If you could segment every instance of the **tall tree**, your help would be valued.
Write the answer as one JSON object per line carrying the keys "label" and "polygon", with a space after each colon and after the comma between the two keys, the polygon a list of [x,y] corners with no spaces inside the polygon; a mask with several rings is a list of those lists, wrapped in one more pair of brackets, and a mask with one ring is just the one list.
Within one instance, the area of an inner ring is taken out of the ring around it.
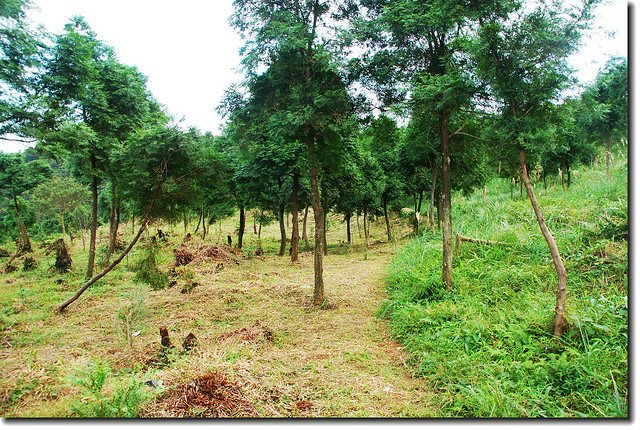
{"label": "tall tree", "polygon": [[582,97],[583,102],[589,106],[590,110],[584,119],[588,130],[606,141],[605,148],[606,175],[610,174],[612,140],[628,139],[628,119],[629,101],[628,96],[629,88],[627,59],[618,57],[612,57],[598,74],[595,84],[587,88]]}
{"label": "tall tree", "polygon": [[187,133],[172,127],[156,126],[138,132],[130,138],[130,142],[118,149],[117,159],[124,167],[121,179],[125,191],[124,198],[129,201],[135,213],[140,215],[141,223],[136,233],[123,252],[103,270],[91,278],[68,300],[58,307],[61,312],[80,297],[88,288],[115,268],[131,250],[152,220],[161,219],[176,219],[198,194],[197,178],[210,168],[214,170],[222,168],[217,161],[212,165],[205,166],[195,161],[200,149]]}
{"label": "tall tree", "polygon": [[488,83],[500,104],[503,122],[502,133],[518,155],[520,174],[541,231],[549,247],[558,279],[556,298],[554,333],[559,336],[563,333],[565,322],[564,318],[567,274],[555,240],[547,225],[531,184],[527,166],[527,153],[541,151],[550,140],[544,138],[548,128],[539,125],[548,121],[551,103],[559,97],[560,92],[569,81],[569,69],[565,58],[577,49],[580,38],[580,31],[590,17],[590,2],[582,4],[580,9],[570,10],[554,2],[540,1],[533,5],[522,6],[516,15],[509,18],[494,18],[483,23],[475,57],[480,75]]}
{"label": "tall tree", "polygon": [[363,41],[369,49],[362,57],[359,72],[363,83],[370,86],[378,95],[382,102],[388,105],[402,101],[409,95],[413,109],[431,112],[438,120],[438,130],[442,163],[441,182],[441,214],[443,241],[443,263],[442,277],[445,288],[450,289],[452,285],[452,258],[451,187],[450,116],[463,107],[470,104],[475,85],[465,70],[464,36],[468,35],[479,22],[489,16],[506,14],[512,6],[511,2],[492,1],[472,2],[465,0],[441,0],[426,2],[411,0],[363,0],[359,2],[348,2],[352,8],[359,4],[366,10],[366,18],[354,20],[354,37]]}
{"label": "tall tree", "polygon": [[9,154],[0,152],[0,195],[8,198],[14,205],[16,223],[19,231],[20,241],[17,253],[32,252],[30,238],[23,219],[23,212],[20,203],[20,197],[26,192],[32,189],[52,174],[49,165],[40,160],[27,161],[22,154]]}
{"label": "tall tree", "polygon": [[343,139],[339,124],[344,118],[350,115],[351,107],[344,83],[329,58],[326,40],[321,39],[321,30],[330,31],[327,19],[333,9],[337,9],[338,1],[278,0],[266,3],[258,0],[234,0],[235,11],[231,21],[233,26],[240,31],[247,42],[243,48],[244,62],[249,76],[253,76],[260,65],[272,65],[278,57],[286,56],[287,71],[280,75],[288,89],[287,103],[281,106],[280,112],[285,121],[281,124],[283,129],[289,128],[293,130],[297,139],[305,146],[310,185],[312,195],[315,225],[314,276],[314,305],[321,305],[324,301],[323,262],[324,247],[325,215],[320,194],[320,176],[323,160],[327,160],[329,149]]}

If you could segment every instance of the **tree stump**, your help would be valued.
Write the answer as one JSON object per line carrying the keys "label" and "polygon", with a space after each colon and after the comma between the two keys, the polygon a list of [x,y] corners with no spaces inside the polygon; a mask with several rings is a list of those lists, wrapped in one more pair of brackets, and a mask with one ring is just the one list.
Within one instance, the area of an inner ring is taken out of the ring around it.
{"label": "tree stump", "polygon": [[72,260],[63,238],[60,238],[53,243],[52,246],[56,253],[56,260],[54,266],[58,272],[65,273],[71,270]]}
{"label": "tree stump", "polygon": [[183,343],[183,348],[185,352],[189,351],[190,350],[196,346],[197,342],[196,336],[193,333],[189,333],[185,339]]}
{"label": "tree stump", "polygon": [[28,256],[24,258],[23,265],[23,271],[29,271],[35,269],[37,266],[37,261],[32,257]]}

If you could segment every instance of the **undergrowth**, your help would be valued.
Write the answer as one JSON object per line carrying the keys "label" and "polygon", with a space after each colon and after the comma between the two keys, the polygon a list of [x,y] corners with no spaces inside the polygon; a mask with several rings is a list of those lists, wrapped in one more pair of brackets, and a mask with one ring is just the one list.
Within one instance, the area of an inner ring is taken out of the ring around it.
{"label": "undergrowth", "polygon": [[489,184],[486,195],[455,196],[453,206],[454,233],[508,243],[494,246],[462,243],[460,253],[454,256],[453,289],[445,293],[441,280],[441,237],[427,232],[406,246],[396,257],[388,277],[389,298],[379,312],[390,320],[393,335],[405,346],[416,374],[441,393],[438,416],[451,417],[628,417],[628,350],[627,255],[628,243],[627,174],[626,165],[614,169],[611,178],[606,178],[602,169],[582,169],[571,189],[537,187],[536,191],[550,228],[556,238],[568,272],[567,331],[559,341],[552,334],[557,280],[547,245],[540,233],[528,199],[510,198],[508,183],[499,181]]}

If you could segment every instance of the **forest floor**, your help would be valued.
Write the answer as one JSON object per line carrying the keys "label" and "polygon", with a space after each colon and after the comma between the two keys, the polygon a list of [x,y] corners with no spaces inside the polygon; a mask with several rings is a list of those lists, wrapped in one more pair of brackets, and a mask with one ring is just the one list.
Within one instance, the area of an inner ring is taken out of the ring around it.
{"label": "forest floor", "polygon": [[[402,348],[389,336],[388,321],[375,316],[386,296],[385,279],[393,255],[407,242],[385,243],[384,221],[373,223],[370,249],[365,248],[354,227],[355,245],[344,244],[344,225],[336,219],[329,223],[329,255],[325,258],[324,275],[327,304],[320,308],[312,307],[313,253],[302,251],[299,263],[274,255],[277,244],[277,223],[264,227],[260,243],[248,225],[243,254],[221,261],[206,259],[178,267],[178,284],[157,292],[133,281],[134,274],[123,265],[59,316],[54,308],[78,287],[84,264],[79,240],[72,251],[77,257],[72,274],[53,276],[46,269],[52,257],[35,252],[41,263],[36,271],[0,275],[0,280],[5,286],[1,295],[2,327],[0,409],[4,417],[69,416],[72,408],[95,400],[76,381],[97,358],[108,364],[111,370],[104,390],[106,398],[128,380],[157,382],[161,388],[143,388],[154,397],[142,405],[140,415],[150,417],[188,416],[337,417],[385,417],[434,416],[430,392],[425,390],[424,381],[411,377]],[[194,392],[193,385],[206,380],[217,385],[211,392],[227,405],[214,411]],[[159,256],[162,268],[172,267],[173,250],[182,240],[181,228],[174,227]],[[159,361],[159,327],[166,325],[177,352]],[[209,246],[234,231],[235,218],[210,228]],[[181,341],[190,332],[197,337],[197,347],[184,355]],[[399,237],[411,233],[407,220],[397,220],[395,227]],[[179,398],[195,394],[189,406]],[[254,256],[259,242],[266,255]],[[128,345],[126,332],[135,334]],[[196,247],[200,239],[195,239],[189,245]]]}

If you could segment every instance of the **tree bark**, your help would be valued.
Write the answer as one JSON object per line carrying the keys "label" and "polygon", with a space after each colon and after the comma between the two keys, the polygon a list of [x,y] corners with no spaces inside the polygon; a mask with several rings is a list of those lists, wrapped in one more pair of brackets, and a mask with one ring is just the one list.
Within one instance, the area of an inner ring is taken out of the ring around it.
{"label": "tree bark", "polygon": [[22,214],[20,208],[15,192],[14,191],[13,196],[16,214],[16,221],[17,221],[21,239],[20,249],[17,250],[19,255],[26,253],[32,252],[32,248],[29,236],[25,226],[22,218]]}
{"label": "tree bark", "polygon": [[195,230],[194,231],[194,235],[197,234],[204,216],[204,206],[203,206],[200,212],[197,225]]}
{"label": "tree bark", "polygon": [[111,180],[111,202],[110,206],[109,227],[109,235],[107,253],[105,259],[104,266],[106,267],[109,263],[111,256],[114,252],[117,238],[117,234],[118,222],[116,219],[117,206],[116,189],[115,181]]}
{"label": "tree bark", "polygon": [[[95,261],[96,249],[97,228],[98,206],[98,178],[94,172],[91,181],[92,203],[92,207],[90,231],[89,253],[87,267],[86,279],[92,279]],[[96,164],[95,157],[92,157],[91,168],[95,172]]]}
{"label": "tree bark", "polygon": [[347,226],[347,241],[350,245],[352,243],[351,236],[351,225],[350,223],[352,215],[351,213],[350,213],[346,215],[345,219]]}
{"label": "tree bark", "polygon": [[130,251],[137,242],[150,221],[149,213],[147,213],[137,233],[124,251],[108,266],[101,272],[91,278],[76,292],[74,296],[59,306],[58,311],[63,312],[67,307],[78,299],[90,286],[110,272],[113,268],[119,264]]}
{"label": "tree bark", "polygon": [[258,235],[258,239],[262,238],[261,237],[261,233],[263,222],[263,211],[261,211],[259,224]]}
{"label": "tree bark", "polygon": [[367,216],[368,214],[366,209],[364,209],[363,214],[363,228],[365,239],[365,243],[367,248],[369,248],[369,232],[368,227]]}
{"label": "tree bark", "polygon": [[322,204],[323,210],[323,223],[324,227],[323,232],[323,251],[325,256],[329,255],[328,254],[327,237],[328,224],[327,213],[328,202],[327,201],[327,194],[325,190],[323,189],[322,195],[323,199],[323,206]]}
{"label": "tree bark", "polygon": [[305,250],[307,250],[310,248],[307,233],[307,218],[309,206],[307,203],[305,206],[305,208],[303,220],[303,227],[302,238],[305,242]]}
{"label": "tree bark", "polygon": [[565,322],[564,317],[566,298],[566,284],[567,276],[565,268],[557,246],[553,236],[547,227],[543,214],[535,196],[534,191],[529,178],[526,166],[526,154],[524,148],[520,148],[520,169],[522,180],[526,189],[527,194],[531,203],[538,223],[541,231],[549,247],[557,274],[558,280],[558,284],[556,294],[556,300],[554,330],[555,336],[560,336],[564,333]]}
{"label": "tree bark", "polygon": [[245,209],[243,205],[241,205],[240,208],[240,222],[238,234],[238,240],[237,247],[238,249],[242,249],[242,243],[245,226]]}
{"label": "tree bark", "polygon": [[[317,167],[314,166],[310,168],[310,182],[313,199],[314,222],[315,226],[314,267],[314,286],[313,303],[317,306],[321,305],[324,301],[323,265],[324,245],[324,221],[323,210],[321,205],[318,184],[318,174]],[[309,152],[314,156],[313,143],[311,143]]]}
{"label": "tree bark", "polygon": [[293,175],[292,198],[291,206],[292,220],[291,250],[291,261],[295,263],[298,259],[299,247],[299,228],[298,219],[299,213],[298,202],[298,196],[300,184],[300,176],[297,172]]}
{"label": "tree bark", "polygon": [[280,232],[280,248],[277,256],[284,256],[285,254],[287,237],[286,236],[286,230],[284,218],[285,204],[282,199],[279,204],[278,213]]}
{"label": "tree bark", "polygon": [[439,114],[439,123],[441,143],[442,161],[442,212],[441,217],[442,223],[443,245],[443,255],[442,278],[446,289],[450,290],[452,286],[452,263],[453,259],[452,240],[453,236],[451,218],[451,196],[450,173],[449,133],[448,122],[448,117],[449,113],[444,111]]}
{"label": "tree bark", "polygon": [[257,219],[256,213],[257,212],[253,211],[253,232],[255,236],[257,233],[257,226],[256,217]]}
{"label": "tree bark", "polygon": [[388,241],[390,242],[393,240],[392,237],[391,227],[389,215],[388,216],[387,203],[386,201],[383,197],[383,208],[386,226],[387,227]]}

